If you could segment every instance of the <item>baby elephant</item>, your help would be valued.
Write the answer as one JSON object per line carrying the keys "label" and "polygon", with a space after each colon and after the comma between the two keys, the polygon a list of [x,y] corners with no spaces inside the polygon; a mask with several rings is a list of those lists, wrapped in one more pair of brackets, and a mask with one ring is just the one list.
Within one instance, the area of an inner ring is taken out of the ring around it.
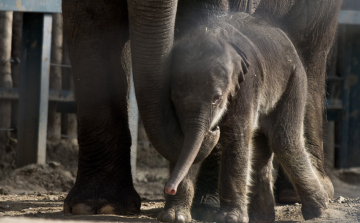
{"label": "baby elephant", "polygon": [[[290,178],[301,200],[303,217],[308,219],[320,216],[327,206],[328,196],[319,181],[309,160],[304,141],[304,109],[306,104],[307,82],[305,70],[293,45],[286,35],[280,30],[271,26],[257,18],[241,13],[216,18],[193,30],[176,42],[174,46],[171,79],[171,95],[185,139],[184,145],[192,158],[198,152],[205,133],[220,127],[220,137],[217,147],[221,150],[220,175],[217,182],[220,206],[217,210],[209,210],[208,213],[213,213],[209,221],[224,222],[246,222],[250,220],[259,221],[274,221],[275,215],[271,173],[273,153]],[[193,158],[186,159],[187,154],[182,154],[182,163],[171,164],[172,175],[165,187],[166,203],[164,210],[158,216],[159,221],[183,222],[191,220],[190,210],[195,192],[195,185],[202,174],[213,171],[212,166],[206,165],[206,171],[198,164],[193,163]]]}

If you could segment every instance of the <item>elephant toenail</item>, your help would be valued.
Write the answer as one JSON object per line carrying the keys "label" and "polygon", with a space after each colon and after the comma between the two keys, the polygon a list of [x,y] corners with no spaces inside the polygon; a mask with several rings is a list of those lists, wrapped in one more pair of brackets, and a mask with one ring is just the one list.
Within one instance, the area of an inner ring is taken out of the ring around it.
{"label": "elephant toenail", "polygon": [[107,205],[103,207],[97,212],[100,214],[115,214],[115,208],[111,205]]}
{"label": "elephant toenail", "polygon": [[237,223],[238,221],[238,220],[237,216],[233,215],[228,215],[226,218],[226,222],[231,223]]}
{"label": "elephant toenail", "polygon": [[83,204],[78,204],[72,207],[72,213],[75,215],[88,215],[95,214],[95,213],[91,207],[87,205]]}
{"label": "elephant toenail", "polygon": [[185,216],[183,215],[178,215],[176,221],[178,223],[185,223],[186,221]]}
{"label": "elephant toenail", "polygon": [[162,220],[161,218],[160,221],[167,222],[174,222],[175,217],[173,213],[166,213],[162,216]]}
{"label": "elephant toenail", "polygon": [[217,222],[225,222],[225,215],[223,214],[219,214],[215,217],[214,221]]}

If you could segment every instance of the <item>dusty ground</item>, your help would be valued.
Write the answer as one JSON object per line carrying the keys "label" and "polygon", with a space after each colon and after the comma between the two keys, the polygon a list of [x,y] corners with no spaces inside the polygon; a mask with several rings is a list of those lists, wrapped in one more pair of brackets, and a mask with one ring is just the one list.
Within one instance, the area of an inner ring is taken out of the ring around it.
{"label": "dusty ground", "polygon": [[[149,145],[139,143],[137,172],[134,182],[137,190],[142,198],[141,214],[132,216],[100,215],[86,216],[64,215],[62,211],[63,201],[66,196],[66,192],[70,189],[75,180],[77,161],[77,146],[75,142],[66,141],[48,142],[47,165],[32,165],[14,170],[13,159],[15,157],[13,148],[17,141],[11,141],[9,145],[0,149],[0,222],[8,223],[37,222],[94,222],[156,222],[156,216],[163,206],[164,202],[162,190],[168,174],[166,161],[158,155]],[[307,222],[360,222],[360,177],[358,169],[332,171],[332,176],[336,191],[335,195],[324,215],[320,218],[315,219]],[[282,205],[278,204],[276,208],[276,222],[296,222],[303,221],[301,213],[301,204],[289,205]]]}

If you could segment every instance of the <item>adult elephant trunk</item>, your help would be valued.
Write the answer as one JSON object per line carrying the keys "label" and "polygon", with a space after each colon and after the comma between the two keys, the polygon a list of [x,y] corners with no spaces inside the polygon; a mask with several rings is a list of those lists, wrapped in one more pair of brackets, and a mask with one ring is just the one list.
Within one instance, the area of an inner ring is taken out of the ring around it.
{"label": "adult elephant trunk", "polygon": [[[128,5],[130,29],[131,49],[135,90],[140,114],[145,128],[150,140],[159,153],[171,162],[176,162],[180,154],[184,139],[170,97],[170,77],[169,72],[172,48],[174,37],[174,29],[177,4],[177,0],[130,0]],[[203,154],[208,154],[216,144],[219,136],[219,132],[216,134],[207,134],[202,148]],[[205,158],[199,155],[196,160],[201,160]]]}

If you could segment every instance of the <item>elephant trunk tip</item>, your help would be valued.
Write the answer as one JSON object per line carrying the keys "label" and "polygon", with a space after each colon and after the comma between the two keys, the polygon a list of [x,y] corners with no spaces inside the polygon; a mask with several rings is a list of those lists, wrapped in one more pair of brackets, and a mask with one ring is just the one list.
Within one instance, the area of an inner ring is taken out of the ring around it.
{"label": "elephant trunk tip", "polygon": [[165,193],[171,195],[175,195],[177,191],[177,186],[179,185],[175,185],[168,182],[165,187]]}

